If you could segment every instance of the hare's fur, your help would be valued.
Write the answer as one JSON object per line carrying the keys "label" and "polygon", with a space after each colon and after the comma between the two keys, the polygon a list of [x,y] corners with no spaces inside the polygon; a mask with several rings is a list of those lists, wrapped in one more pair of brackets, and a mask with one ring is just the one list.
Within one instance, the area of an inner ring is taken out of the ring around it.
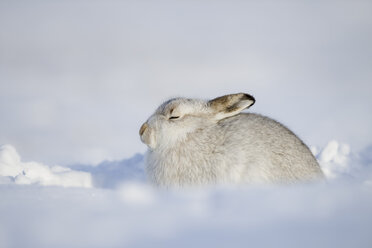
{"label": "hare's fur", "polygon": [[316,160],[306,145],[293,133],[283,125],[267,117],[250,113],[240,113],[240,111],[254,103],[254,98],[246,94],[234,94],[207,101],[187,99],[173,99],[160,106],[153,116],[145,123],[140,132],[142,140],[150,147],[146,156],[146,169],[148,177],[154,184],[167,187],[177,186],[176,187],[225,183],[229,184],[240,183],[289,183],[297,181],[307,181],[322,178],[323,174]]}

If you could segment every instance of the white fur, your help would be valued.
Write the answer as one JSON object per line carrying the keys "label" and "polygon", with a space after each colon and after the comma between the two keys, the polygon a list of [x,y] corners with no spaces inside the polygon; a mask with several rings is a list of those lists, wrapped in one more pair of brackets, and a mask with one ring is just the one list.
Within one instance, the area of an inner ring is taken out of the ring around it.
{"label": "white fur", "polygon": [[[311,180],[323,178],[323,174],[316,160],[308,148],[295,134],[279,123],[269,118],[256,114],[239,112],[255,103],[253,97],[245,94],[234,94],[208,101],[181,98],[169,100],[160,106],[144,125],[140,132],[141,138],[149,147],[146,157],[146,169],[148,177],[155,185],[167,187],[176,187],[224,183],[228,184],[243,183],[286,183]],[[179,117],[178,119],[168,119],[172,116]]]}

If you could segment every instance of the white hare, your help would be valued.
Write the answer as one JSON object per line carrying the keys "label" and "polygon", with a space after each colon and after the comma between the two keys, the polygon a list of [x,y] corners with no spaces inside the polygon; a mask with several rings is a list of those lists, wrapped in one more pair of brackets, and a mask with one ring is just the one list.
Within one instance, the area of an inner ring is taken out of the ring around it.
{"label": "white hare", "polygon": [[167,187],[177,187],[214,184],[259,183],[286,183],[319,179],[324,177],[319,165],[309,149],[298,137],[283,125],[269,118],[257,114],[240,112],[255,103],[255,99],[248,94],[240,93],[215,98],[209,101],[194,99],[176,98],[163,103],[149,119],[144,123],[140,129],[141,140],[149,147],[146,157],[146,170],[149,180],[156,185]]}

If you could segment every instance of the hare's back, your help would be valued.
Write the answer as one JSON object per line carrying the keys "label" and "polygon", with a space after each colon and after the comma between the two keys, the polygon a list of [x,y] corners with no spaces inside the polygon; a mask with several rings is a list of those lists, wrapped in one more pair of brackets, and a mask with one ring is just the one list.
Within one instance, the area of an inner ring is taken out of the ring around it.
{"label": "hare's back", "polygon": [[248,166],[248,170],[255,171],[264,178],[269,181],[281,181],[311,179],[324,176],[323,175],[318,163],[308,147],[295,134],[282,124],[270,118],[257,114],[249,113],[244,113],[227,119],[220,125],[226,130],[225,145],[236,148],[233,149],[243,155],[244,159],[244,163]]}
{"label": "hare's back", "polygon": [[268,117],[253,113],[243,113],[230,118],[228,118],[220,122],[220,125],[225,129],[227,134],[239,137],[244,140],[251,141],[247,143],[253,143],[257,144],[264,143],[270,144],[276,146],[276,145],[285,146],[286,143],[299,143],[304,145],[303,143],[295,134],[282,124]]}

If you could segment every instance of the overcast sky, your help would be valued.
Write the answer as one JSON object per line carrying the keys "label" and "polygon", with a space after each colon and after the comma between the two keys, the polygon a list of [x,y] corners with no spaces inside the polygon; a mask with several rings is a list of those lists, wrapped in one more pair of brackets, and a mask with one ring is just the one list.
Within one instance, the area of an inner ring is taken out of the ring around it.
{"label": "overcast sky", "polygon": [[26,160],[34,160],[51,164],[97,163],[105,159],[120,159],[144,152],[146,148],[139,140],[138,131],[140,126],[162,101],[175,96],[210,98],[234,92],[246,92],[255,96],[257,101],[250,111],[271,116],[287,125],[309,145],[323,146],[329,140],[336,139],[349,144],[356,151],[372,143],[372,3],[368,1],[261,1],[93,1],[0,1],[0,144],[12,144]]}

